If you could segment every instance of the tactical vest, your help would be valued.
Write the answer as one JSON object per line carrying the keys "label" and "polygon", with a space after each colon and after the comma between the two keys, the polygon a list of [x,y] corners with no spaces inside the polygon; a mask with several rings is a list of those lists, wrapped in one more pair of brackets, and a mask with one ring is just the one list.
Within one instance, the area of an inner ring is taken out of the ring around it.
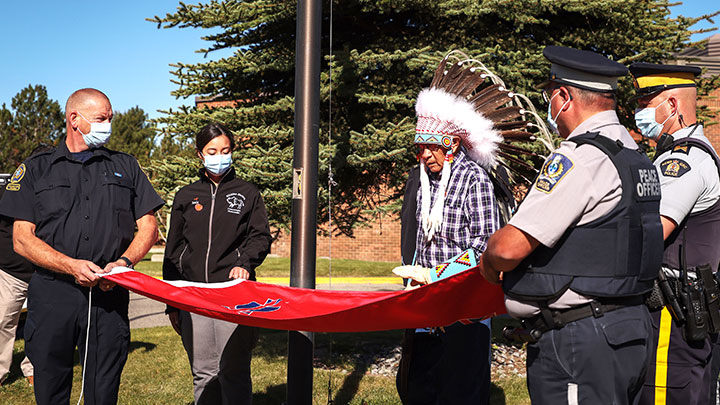
{"label": "tactical vest", "polygon": [[617,206],[604,216],[584,225],[569,228],[552,249],[541,245],[513,271],[504,273],[503,288],[506,294],[516,299],[542,301],[557,298],[569,288],[578,293],[594,297],[614,297],[637,296],[650,290],[661,264],[663,245],[663,236],[659,213],[660,185],[657,170],[641,152],[623,147],[620,141],[615,142],[594,132],[581,135],[570,139],[579,146],[586,144],[595,146],[608,156],[618,172],[622,186],[622,196]]}
{"label": "tactical vest", "polygon": [[[687,269],[691,269],[704,264],[708,264],[712,267],[713,272],[717,271],[720,260],[720,199],[714,205],[700,212],[688,214],[665,241],[665,249],[663,259],[663,265],[670,268],[681,269],[683,250],[683,246],[686,246],[685,256]],[[720,160],[714,150],[700,140],[689,138],[684,138],[673,142],[672,147],[687,145],[688,151],[692,147],[697,147],[703,150],[713,158],[720,174]]]}

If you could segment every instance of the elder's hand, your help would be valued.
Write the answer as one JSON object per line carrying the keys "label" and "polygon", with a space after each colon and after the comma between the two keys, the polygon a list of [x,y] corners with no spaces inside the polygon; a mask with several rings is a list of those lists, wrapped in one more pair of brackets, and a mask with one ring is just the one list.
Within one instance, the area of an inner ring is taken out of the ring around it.
{"label": "elder's hand", "polygon": [[431,269],[422,267],[417,265],[405,265],[396,267],[392,271],[393,273],[401,277],[411,279],[406,289],[411,289],[423,285],[431,283],[430,273]]}

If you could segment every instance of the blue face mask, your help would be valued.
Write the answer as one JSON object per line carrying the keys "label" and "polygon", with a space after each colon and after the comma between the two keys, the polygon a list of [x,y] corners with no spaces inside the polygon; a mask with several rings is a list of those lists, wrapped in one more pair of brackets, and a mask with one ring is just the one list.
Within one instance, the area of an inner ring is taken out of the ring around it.
{"label": "blue face mask", "polygon": [[551,131],[556,134],[559,134],[558,126],[556,120],[565,107],[571,99],[568,99],[562,106],[554,118],[552,117],[551,108],[551,100],[560,93],[556,93],[556,94],[552,96],[548,102],[547,122],[549,126]]}
{"label": "blue face mask", "polygon": [[82,136],[84,141],[89,148],[97,148],[102,146],[107,143],[111,135],[111,123],[95,123],[91,122],[84,117],[79,111],[78,114],[90,124],[90,132],[87,134],[83,134],[78,127],[78,131]]}
{"label": "blue face mask", "polygon": [[675,113],[670,114],[662,123],[658,123],[655,119],[656,112],[656,108],[668,101],[667,99],[654,108],[639,108],[635,110],[635,119],[636,125],[642,135],[651,139],[655,139],[659,137],[665,124]]}
{"label": "blue face mask", "polygon": [[232,163],[232,154],[216,154],[214,155],[204,155],[204,165],[207,171],[215,175],[221,175],[225,173],[230,167]]}

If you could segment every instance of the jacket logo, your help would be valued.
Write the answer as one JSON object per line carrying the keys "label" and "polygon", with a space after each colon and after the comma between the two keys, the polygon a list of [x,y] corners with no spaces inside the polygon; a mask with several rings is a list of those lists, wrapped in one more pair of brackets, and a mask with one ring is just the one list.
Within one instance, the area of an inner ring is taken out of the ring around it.
{"label": "jacket logo", "polygon": [[256,301],[252,301],[246,304],[236,305],[232,307],[225,306],[225,308],[232,310],[236,310],[238,314],[250,315],[255,312],[273,312],[281,309],[281,306],[278,304],[283,300],[279,299],[270,299],[272,298],[266,300],[265,304],[260,304]]}
{"label": "jacket logo", "polygon": [[197,197],[196,197],[192,200],[192,204],[194,207],[195,211],[199,212],[202,211],[203,207],[203,205],[199,202],[199,198]]}
{"label": "jacket logo", "polygon": [[231,193],[226,195],[226,199],[228,206],[227,212],[234,214],[239,214],[244,206],[244,204],[246,197],[239,193]]}

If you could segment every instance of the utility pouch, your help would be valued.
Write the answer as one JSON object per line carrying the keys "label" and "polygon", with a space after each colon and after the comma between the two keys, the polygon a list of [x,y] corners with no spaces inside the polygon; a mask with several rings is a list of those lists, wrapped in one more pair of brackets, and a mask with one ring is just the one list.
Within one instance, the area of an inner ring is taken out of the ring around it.
{"label": "utility pouch", "polygon": [[686,321],[685,313],[682,306],[679,301],[677,291],[679,291],[679,281],[669,279],[661,270],[657,279],[657,283],[661,291],[669,311],[674,320],[682,323]]}
{"label": "utility pouch", "polygon": [[697,276],[704,283],[704,291],[705,305],[707,310],[709,323],[708,328],[709,333],[715,333],[720,332],[720,291],[716,280],[712,273],[712,269],[709,264],[708,264],[697,267],[696,272]]}
{"label": "utility pouch", "polygon": [[687,312],[686,321],[684,331],[686,341],[702,341],[708,336],[708,314],[705,303],[703,280],[699,279],[693,280],[686,279],[682,282],[681,289],[681,293]]}
{"label": "utility pouch", "polygon": [[650,311],[655,311],[660,309],[667,305],[668,305],[666,300],[660,287],[657,279],[654,281],[652,290],[645,296],[645,304]]}
{"label": "utility pouch", "polygon": [[530,330],[525,328],[505,326],[502,332],[503,337],[507,340],[514,343],[534,343],[538,341],[542,334],[543,333],[536,329]]}

